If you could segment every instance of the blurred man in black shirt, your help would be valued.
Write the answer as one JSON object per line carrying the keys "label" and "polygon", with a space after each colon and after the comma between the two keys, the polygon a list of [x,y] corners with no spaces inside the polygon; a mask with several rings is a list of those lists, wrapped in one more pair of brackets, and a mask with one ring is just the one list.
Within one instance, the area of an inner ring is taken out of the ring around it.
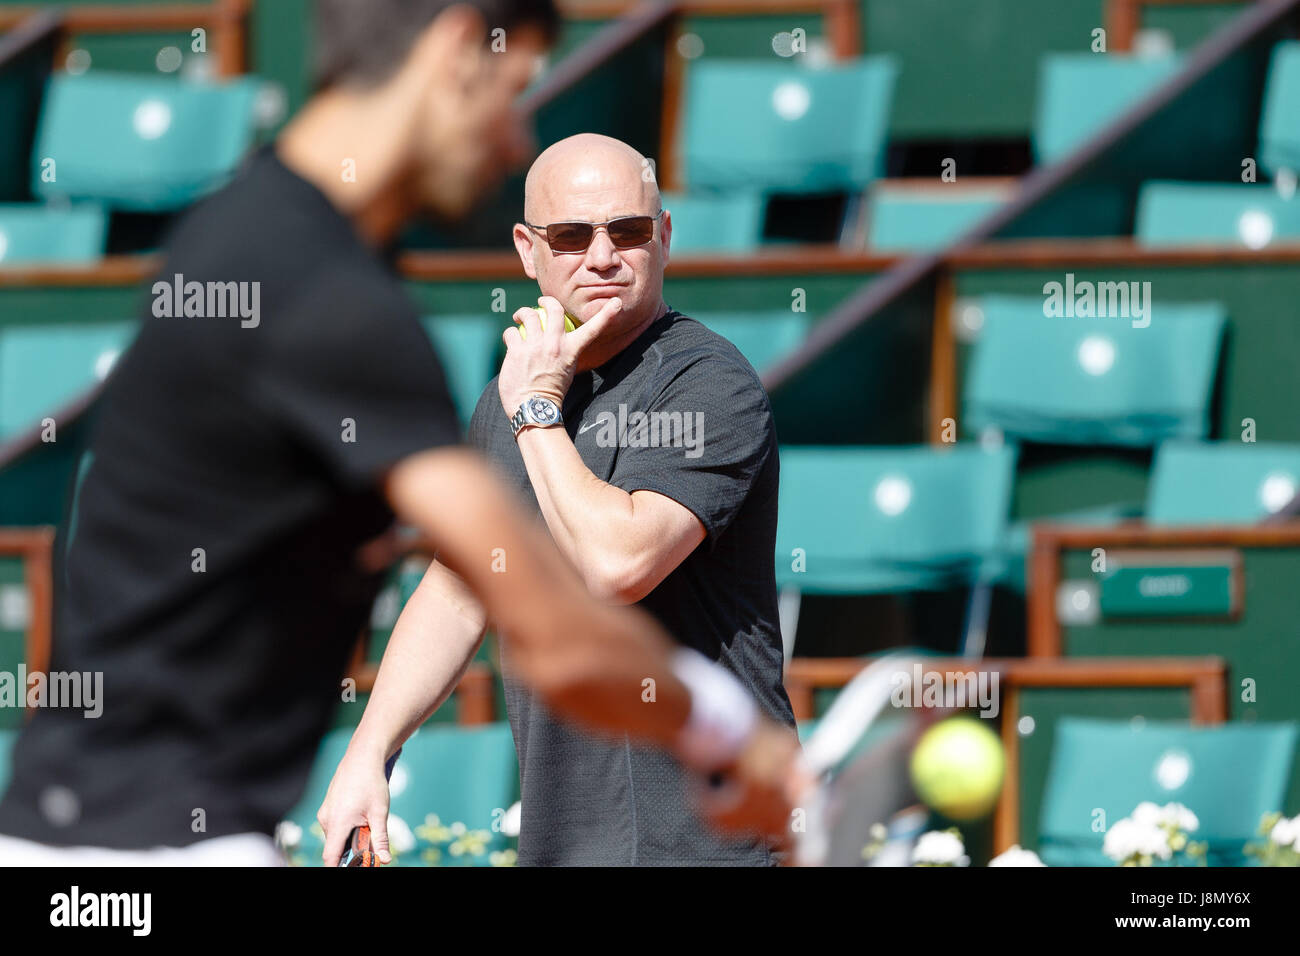
{"label": "blurred man in black shirt", "polygon": [[[789,746],[735,686],[700,683],[698,661],[685,662],[649,616],[600,604],[460,438],[441,368],[398,277],[381,254],[416,210],[460,218],[533,148],[514,105],[556,29],[550,0],[322,0],[317,4],[320,90],[271,148],[256,155],[236,180],[191,211],[176,230],[138,338],[108,383],[56,575],[56,625],[51,671],[103,673],[104,705],[98,720],[69,710],[41,709],[15,745],[13,782],[0,807],[0,862],[275,862],[272,829],[300,795],[353,644],[382,580],[394,516],[426,533],[439,547],[439,560],[475,594],[490,621],[513,635],[515,669],[558,713],[596,727],[635,734],[690,754],[701,770],[772,765],[745,755]],[[191,284],[236,283],[260,312],[255,317],[177,316],[156,303]],[[776,830],[784,819],[783,775],[751,773],[753,824]],[[487,37],[495,26],[506,29],[506,51],[492,53]],[[493,549],[507,550],[510,574],[492,573]],[[641,703],[642,680],[659,685],[655,707]]]}

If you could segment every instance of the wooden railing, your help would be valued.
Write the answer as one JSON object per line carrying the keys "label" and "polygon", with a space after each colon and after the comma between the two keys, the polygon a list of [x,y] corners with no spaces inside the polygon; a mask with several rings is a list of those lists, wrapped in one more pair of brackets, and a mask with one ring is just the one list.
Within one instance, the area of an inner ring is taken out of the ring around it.
{"label": "wooden railing", "polygon": [[1028,571],[1027,615],[1027,645],[1029,654],[1034,658],[1051,659],[1061,658],[1064,653],[1062,629],[1056,610],[1056,594],[1061,582],[1061,563],[1065,551],[1125,548],[1159,549],[1246,548],[1259,549],[1300,548],[1300,519],[1252,525],[1182,527],[1154,526],[1138,522],[1109,527],[1072,526],[1046,523],[1033,525],[1033,542]]}
{"label": "wooden railing", "polygon": [[29,673],[45,672],[49,665],[53,625],[53,548],[55,533],[53,528],[42,527],[28,529],[12,528],[0,529],[0,556],[20,559],[23,563],[28,615],[25,644],[25,661]]}
{"label": "wooden railing", "polygon": [[[187,32],[201,28],[208,32],[208,46],[215,58],[216,72],[220,77],[242,74],[247,68],[247,36],[246,23],[252,0],[212,0],[207,3],[135,4],[73,4],[60,6],[55,10],[63,36],[56,59],[59,64],[65,61],[71,39],[77,35],[166,32]],[[13,29],[29,18],[48,12],[47,8],[32,6],[0,6],[0,33]]]}
{"label": "wooden railing", "polygon": [[[1190,721],[1197,725],[1221,724],[1227,716],[1226,663],[1219,657],[1193,657],[1189,658],[1138,658],[992,659],[975,662],[948,658],[920,658],[925,672],[955,676],[982,672],[998,674],[1001,735],[1007,771],[994,813],[994,852],[1002,852],[1020,840],[1020,766],[1019,723],[1021,692],[1026,689],[1053,688],[1186,688],[1190,695]],[[841,688],[873,660],[869,658],[795,658],[786,665],[785,685],[797,719],[813,718],[813,695],[818,688]]]}

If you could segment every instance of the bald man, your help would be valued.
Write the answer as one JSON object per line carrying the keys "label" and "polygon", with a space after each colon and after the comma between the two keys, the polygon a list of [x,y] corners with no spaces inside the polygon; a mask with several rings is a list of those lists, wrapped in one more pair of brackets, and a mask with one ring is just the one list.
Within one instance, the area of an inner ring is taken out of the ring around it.
{"label": "bald man", "polygon": [[[626,143],[585,133],[556,143],[538,157],[527,176],[524,221],[515,225],[512,237],[527,277],[537,280],[546,314],[545,327],[532,307],[518,310],[503,337],[508,351],[498,377],[485,389],[471,421],[470,438],[526,504],[540,514],[554,542],[596,596],[614,604],[639,604],[685,645],[730,671],[792,739],[794,720],[783,685],[774,562],[779,462],[770,404],[755,372],[731,343],[665,304],[662,285],[673,230],[648,161]],[[691,782],[671,755],[621,739],[597,738],[562,722],[514,676],[512,635],[501,634],[501,652],[509,713],[521,769],[522,814],[518,862],[525,865],[773,865],[779,856],[765,840],[723,837],[703,824],[693,804]],[[397,624],[370,703],[320,813],[327,834],[367,818],[385,858],[387,792],[368,753],[389,752],[445,699],[485,633],[477,600],[435,561]],[[414,653],[431,632],[439,637],[436,655]],[[581,334],[564,335],[565,313],[581,326]],[[653,684],[646,684],[645,707],[655,707]]]}

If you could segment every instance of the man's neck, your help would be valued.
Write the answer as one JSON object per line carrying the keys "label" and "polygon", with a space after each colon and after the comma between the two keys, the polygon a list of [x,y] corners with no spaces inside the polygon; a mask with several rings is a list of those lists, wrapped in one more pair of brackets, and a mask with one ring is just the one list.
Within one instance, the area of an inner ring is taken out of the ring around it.
{"label": "man's neck", "polygon": [[646,319],[606,342],[595,342],[583,353],[578,366],[578,371],[587,371],[602,366],[621,353],[629,346],[651,325],[670,311],[662,298]]}
{"label": "man's neck", "polygon": [[279,136],[274,147],[279,160],[294,173],[317,187],[342,215],[352,221],[360,237],[375,247],[387,246],[411,215],[412,208],[401,165],[400,130],[378,128],[374,111],[368,109],[364,100],[356,95],[338,92],[325,94],[308,105]]}

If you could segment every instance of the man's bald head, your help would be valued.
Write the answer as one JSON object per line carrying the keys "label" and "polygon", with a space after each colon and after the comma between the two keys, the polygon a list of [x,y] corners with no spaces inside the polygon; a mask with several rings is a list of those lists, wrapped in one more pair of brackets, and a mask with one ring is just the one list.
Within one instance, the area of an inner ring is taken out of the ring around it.
{"label": "man's bald head", "polygon": [[[649,161],[628,144],[614,138],[594,133],[581,133],[556,142],[541,153],[530,168],[525,181],[525,219],[537,224],[566,220],[600,221],[618,215],[652,215],[659,211],[661,203],[659,192]],[[607,216],[595,214],[597,204],[618,209]]]}
{"label": "man's bald head", "polygon": [[[583,368],[595,367],[616,354],[653,320],[664,313],[663,282],[671,238],[671,215],[663,209],[650,162],[628,144],[607,136],[585,133],[563,139],[543,151],[530,168],[525,183],[525,221],[514,226],[512,237],[526,275],[536,280],[541,294],[556,297],[579,322],[590,321],[612,297],[621,301],[621,310],[602,336],[583,353]],[[578,253],[551,250],[543,226],[559,222],[605,223],[627,217],[654,217],[650,239],[640,245],[616,247],[604,225],[594,228],[589,246]]]}

